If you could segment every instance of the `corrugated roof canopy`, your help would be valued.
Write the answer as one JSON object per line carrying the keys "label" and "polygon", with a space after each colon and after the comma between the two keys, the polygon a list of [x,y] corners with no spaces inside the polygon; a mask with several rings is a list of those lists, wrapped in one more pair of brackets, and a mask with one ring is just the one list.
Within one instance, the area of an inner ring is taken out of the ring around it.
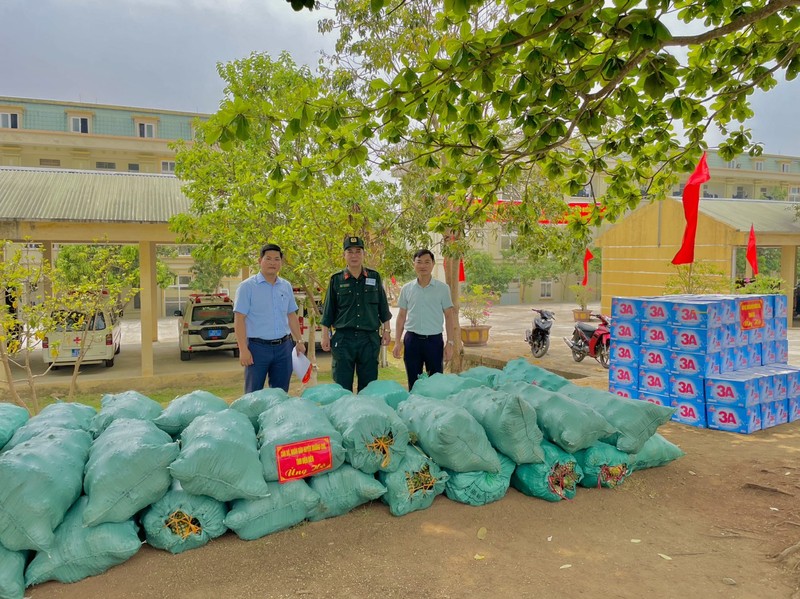
{"label": "corrugated roof canopy", "polygon": [[0,167],[0,220],[27,221],[51,221],[129,223],[166,223],[171,216],[188,210],[190,203],[181,191],[181,181],[170,175],[46,169],[15,167]]}
{"label": "corrugated roof canopy", "polygon": [[[800,203],[771,200],[747,200],[733,199],[701,198],[699,204],[699,211],[708,216],[739,231],[749,232],[752,223],[756,232],[763,233],[800,234],[800,221],[796,216]],[[673,198],[673,201],[681,201]]]}

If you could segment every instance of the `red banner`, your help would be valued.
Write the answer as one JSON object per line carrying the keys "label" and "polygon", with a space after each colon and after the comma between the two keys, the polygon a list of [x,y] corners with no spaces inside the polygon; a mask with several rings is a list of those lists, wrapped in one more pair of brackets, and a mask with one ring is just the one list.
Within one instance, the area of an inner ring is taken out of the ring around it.
{"label": "red banner", "polygon": [[583,262],[583,266],[584,274],[582,282],[582,286],[587,286],[588,282],[588,277],[589,273],[588,264],[590,260],[594,258],[594,256],[588,248],[585,251]]}
{"label": "red banner", "polygon": [[683,204],[686,223],[682,244],[672,261],[676,265],[693,263],[699,206],[699,194],[701,185],[710,179],[705,153],[704,152],[695,170],[688,180],[683,191]]}
{"label": "red banner", "polygon": [[758,276],[758,268],[757,253],[756,238],[753,225],[751,223],[751,227],[748,242],[746,253],[746,258],[751,266],[754,276]]}
{"label": "red banner", "polygon": [[763,309],[764,305],[764,299],[753,299],[740,302],[740,313],[739,315],[741,328],[745,330],[751,329],[762,328],[764,325]]}
{"label": "red banner", "polygon": [[279,483],[300,479],[328,470],[332,468],[332,452],[330,442],[330,437],[324,437],[276,446],[276,459],[279,478]]}

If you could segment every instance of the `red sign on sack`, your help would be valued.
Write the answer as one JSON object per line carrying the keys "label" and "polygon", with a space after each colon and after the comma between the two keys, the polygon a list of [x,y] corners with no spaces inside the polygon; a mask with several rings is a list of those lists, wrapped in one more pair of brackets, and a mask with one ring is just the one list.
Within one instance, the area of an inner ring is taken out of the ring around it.
{"label": "red sign on sack", "polygon": [[763,308],[764,300],[759,298],[741,302],[740,307],[740,319],[741,329],[746,330],[760,328],[764,327]]}
{"label": "red sign on sack", "polygon": [[278,474],[280,483],[304,478],[327,470],[332,469],[332,452],[329,436],[276,446],[276,458]]}

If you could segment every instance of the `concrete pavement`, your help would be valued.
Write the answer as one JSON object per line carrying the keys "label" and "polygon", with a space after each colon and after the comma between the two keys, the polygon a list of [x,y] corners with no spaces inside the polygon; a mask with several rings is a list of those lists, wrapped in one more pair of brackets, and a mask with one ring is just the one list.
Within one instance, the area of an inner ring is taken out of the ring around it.
{"label": "concrete pavement", "polygon": [[[141,377],[141,351],[140,322],[132,315],[126,314],[123,324],[122,350],[111,369],[100,365],[90,365],[82,367],[78,380],[79,392],[117,392],[133,388],[145,392],[161,388],[187,385],[196,388],[213,385],[234,385],[243,381],[242,367],[230,351],[197,353],[189,362],[181,362],[177,341],[177,317],[159,319],[159,340],[152,345],[155,360],[154,377]],[[573,329],[572,303],[541,304],[535,306],[554,310],[556,317],[551,334],[551,344],[548,353],[540,359],[533,358],[524,339],[525,330],[531,327],[533,305],[495,306],[487,324],[491,326],[489,344],[480,348],[465,348],[465,365],[483,364],[500,368],[509,360],[524,357],[533,363],[579,383],[599,387],[607,385],[608,372],[593,359],[588,357],[581,363],[575,363],[562,337],[570,337]],[[36,381],[39,394],[63,393],[68,389],[72,373],[71,367],[49,372]],[[800,328],[789,328],[789,363],[800,366]],[[40,351],[35,351],[31,356],[31,365],[34,373],[43,373],[44,367]],[[330,370],[330,355],[317,351],[317,367],[322,371]],[[4,388],[0,390],[0,398],[6,397],[7,393]],[[599,306],[589,306],[597,311]]]}

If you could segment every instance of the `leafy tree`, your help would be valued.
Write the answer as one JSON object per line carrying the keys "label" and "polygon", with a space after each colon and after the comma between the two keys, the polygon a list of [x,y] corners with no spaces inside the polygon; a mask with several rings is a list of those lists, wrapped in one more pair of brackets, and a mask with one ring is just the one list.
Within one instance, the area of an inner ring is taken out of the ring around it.
{"label": "leafy tree", "polygon": [[235,274],[234,270],[225,270],[218,260],[206,253],[207,248],[194,248],[192,252],[193,263],[189,270],[193,276],[191,287],[204,293],[216,293],[220,287],[223,278]]}
{"label": "leafy tree", "polygon": [[722,270],[711,263],[703,261],[698,261],[688,265],[676,265],[674,274],[668,277],[665,286],[665,294],[669,295],[676,294],[700,294],[731,293],[730,281]]}
{"label": "leafy tree", "polygon": [[496,294],[504,294],[508,289],[509,284],[515,277],[515,272],[512,266],[502,263],[497,263],[490,254],[484,252],[470,251],[465,258],[465,267],[466,283],[468,287],[481,286]]}
{"label": "leafy tree", "polygon": [[[111,269],[107,274],[109,282],[113,284],[122,284],[123,288],[137,286],[139,281],[139,247],[132,245],[109,245],[97,243],[98,244],[84,244],[64,245],[59,249],[55,265],[61,274],[65,284],[78,284],[82,281],[93,276],[92,267],[97,261],[97,256],[114,256],[119,255],[119,259],[112,261]],[[160,251],[156,263],[156,282],[159,288],[165,289],[171,285],[175,276],[160,256]]]}
{"label": "leafy tree", "polygon": [[[281,274],[306,292],[312,320],[319,316],[315,306],[331,272],[343,268],[342,240],[346,234],[364,236],[368,251],[367,266],[383,270],[385,266],[403,268],[408,259],[401,232],[396,185],[369,179],[369,170],[349,164],[362,162],[368,150],[354,147],[354,155],[337,163],[326,174],[307,170],[301,181],[287,188],[283,170],[308,164],[311,156],[318,155],[331,141],[318,127],[308,129],[313,114],[305,102],[337,83],[313,76],[307,67],[298,67],[286,52],[275,59],[261,53],[217,67],[227,86],[220,111],[198,126],[199,138],[192,146],[177,145],[176,174],[185,181],[184,192],[191,200],[190,212],[173,218],[171,224],[185,242],[197,244],[195,255],[211,257],[227,273],[246,267],[255,270],[259,247],[268,240],[282,246],[286,260]],[[302,128],[288,119],[300,106],[307,106]],[[329,112],[328,125],[335,125],[339,116]]]}

